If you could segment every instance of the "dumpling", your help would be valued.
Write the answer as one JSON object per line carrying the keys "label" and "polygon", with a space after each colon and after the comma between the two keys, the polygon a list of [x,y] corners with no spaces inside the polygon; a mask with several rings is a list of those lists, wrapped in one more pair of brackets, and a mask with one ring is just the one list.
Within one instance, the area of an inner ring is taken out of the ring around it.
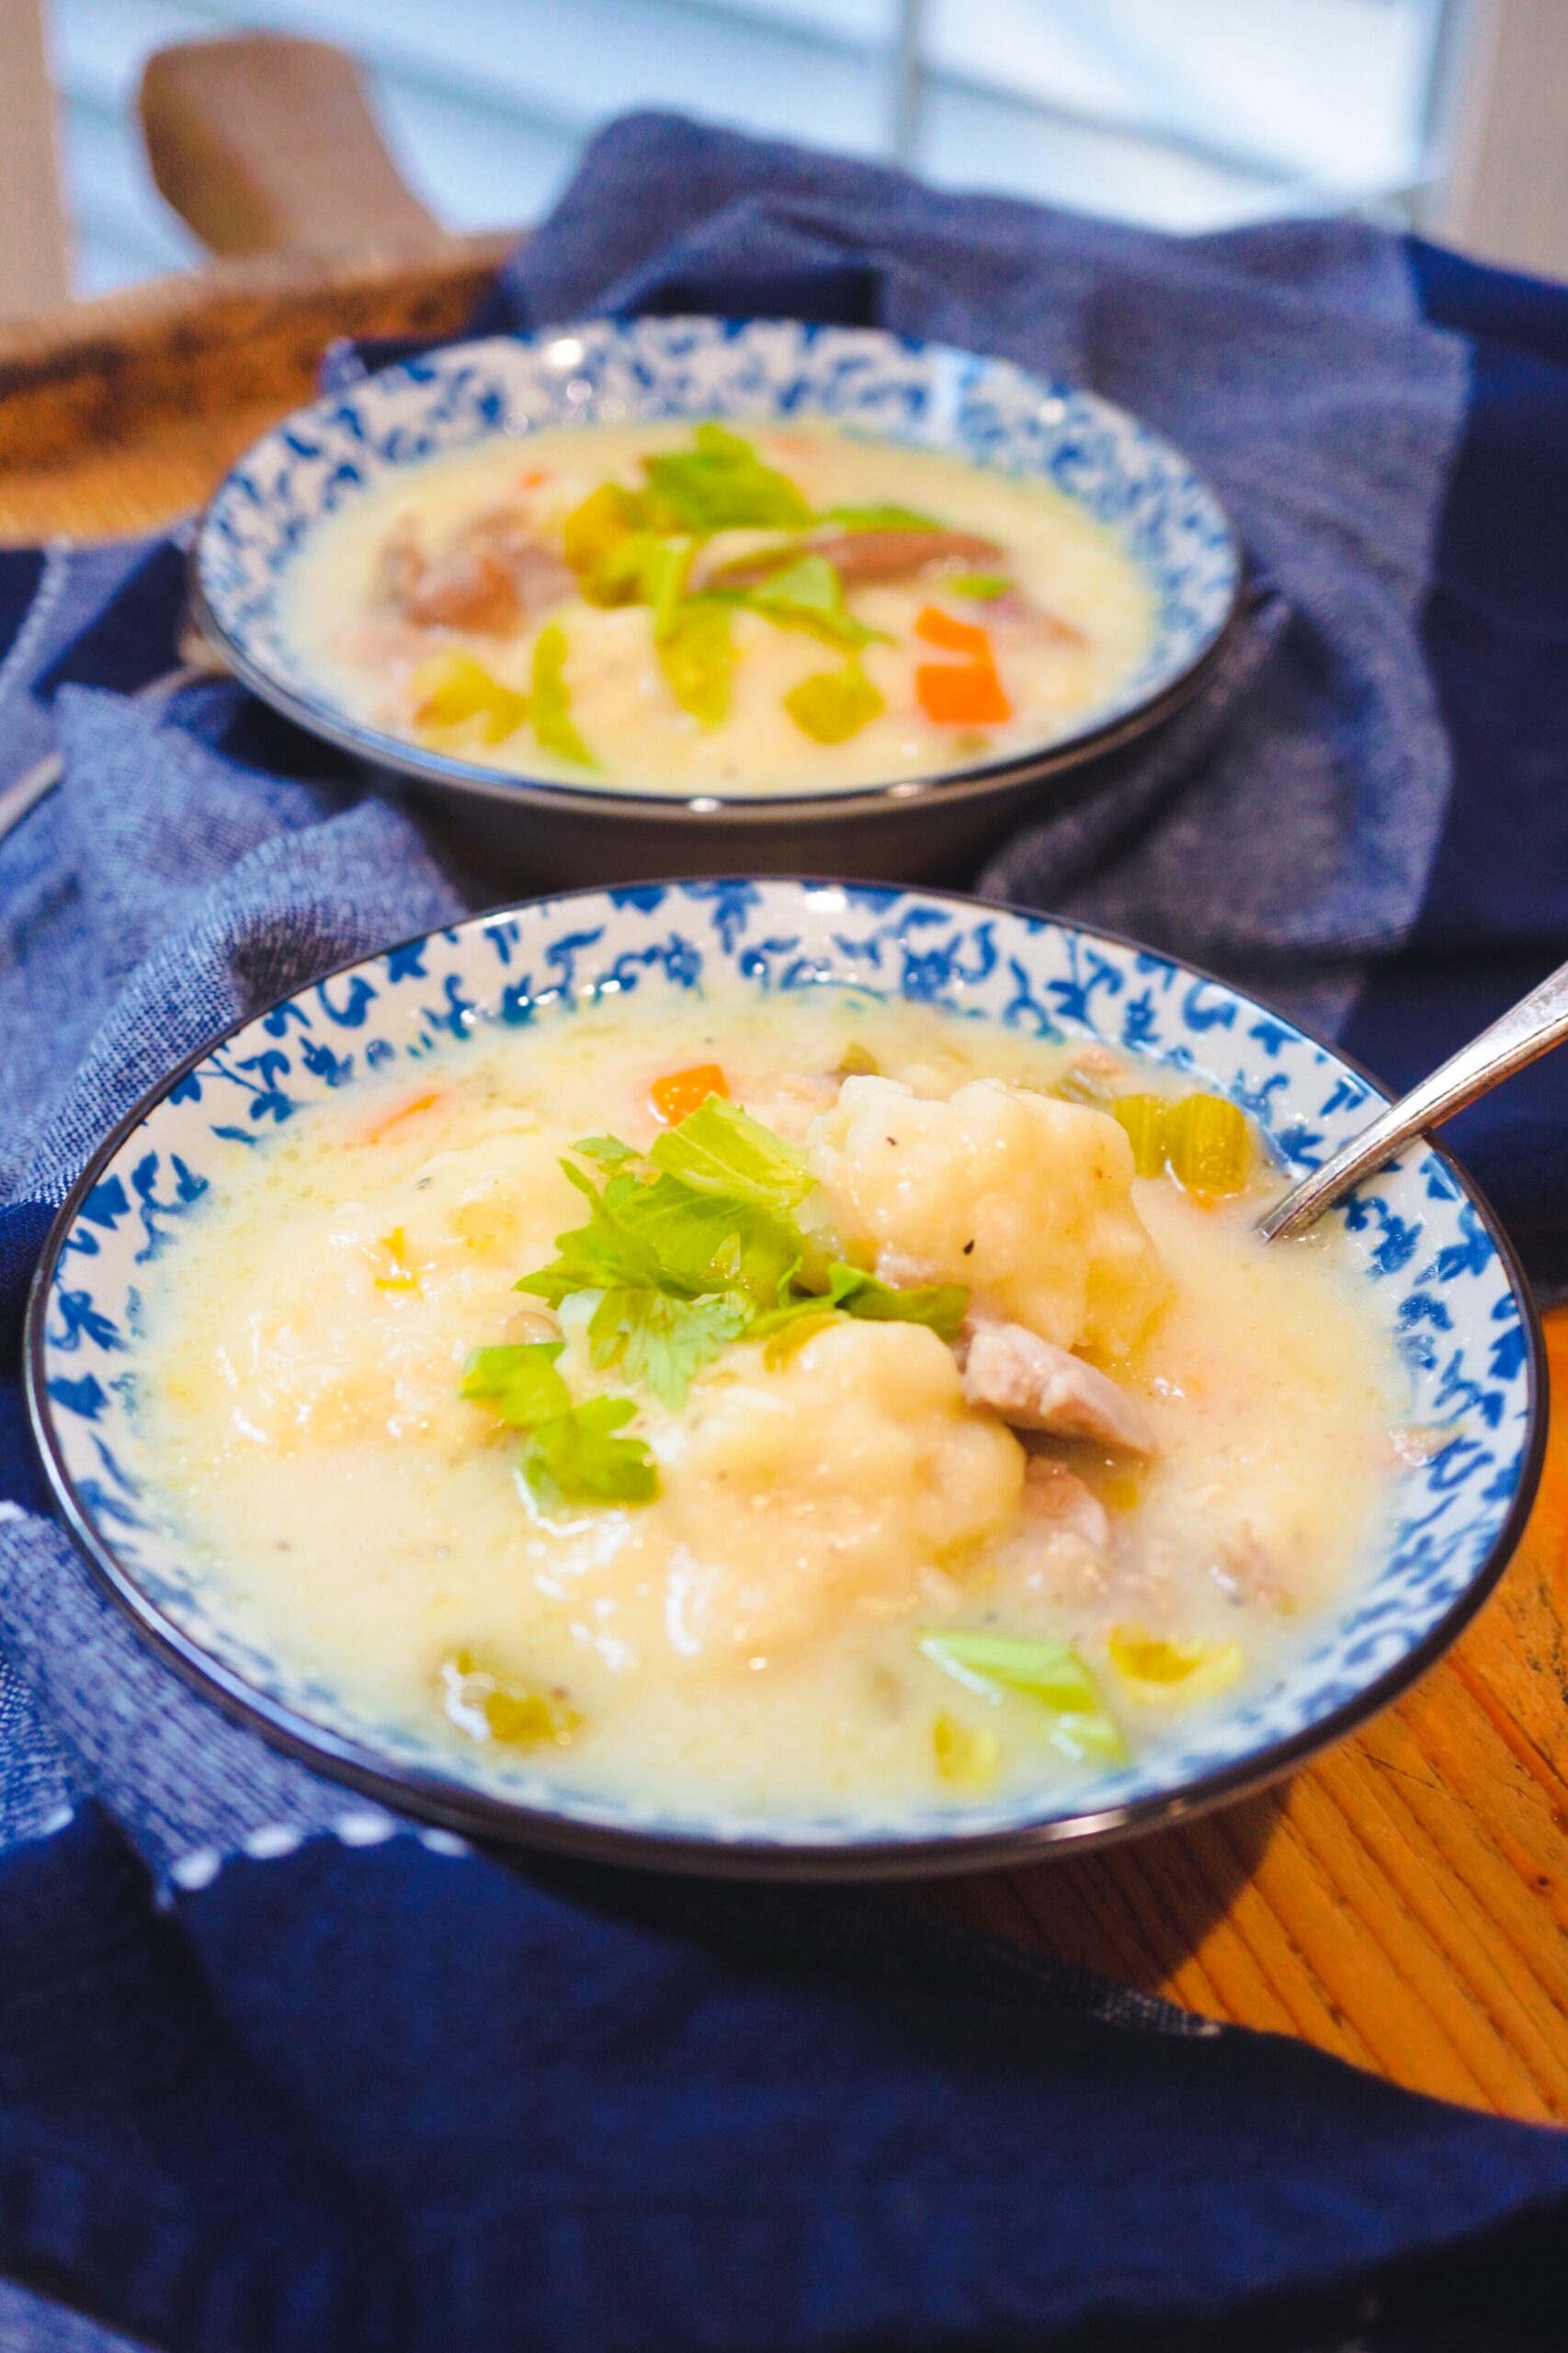
{"label": "dumpling", "polygon": [[1108,1114],[986,1078],[960,1086],[946,1101],[920,1098],[901,1082],[865,1075],[846,1080],[836,1108],[813,1128],[810,1157],[850,1253],[896,1280],[962,1283],[970,1288],[977,1313],[1023,1324],[1062,1347],[1087,1347],[1113,1359],[1127,1355],[1164,1290],[1160,1263],[1131,1198],[1134,1166],[1130,1139]]}
{"label": "dumpling", "polygon": [[243,1313],[191,1357],[190,1378],[215,1381],[229,1400],[228,1436],[247,1450],[258,1445],[290,1451],[318,1440],[449,1430],[456,1439],[474,1426],[473,1409],[460,1399],[459,1370],[475,1330],[506,1335],[520,1306],[513,1289],[518,1267],[543,1263],[557,1232],[575,1222],[581,1202],[557,1165],[561,1140],[541,1132],[503,1132],[426,1157],[370,1198],[336,1203],[296,1202],[286,1222],[254,1226],[235,1240],[233,1258],[246,1292]]}
{"label": "dumpling", "polygon": [[745,1370],[704,1381],[660,1445],[664,1490],[661,1516],[671,1540],[665,1629],[676,1652],[724,1660],[774,1654],[831,1632],[852,1612],[895,1614],[909,1608],[932,1573],[962,1566],[1017,1524],[1026,1462],[1019,1442],[997,1423],[967,1413],[953,1353],[926,1326],[838,1319],[771,1370],[755,1351]]}

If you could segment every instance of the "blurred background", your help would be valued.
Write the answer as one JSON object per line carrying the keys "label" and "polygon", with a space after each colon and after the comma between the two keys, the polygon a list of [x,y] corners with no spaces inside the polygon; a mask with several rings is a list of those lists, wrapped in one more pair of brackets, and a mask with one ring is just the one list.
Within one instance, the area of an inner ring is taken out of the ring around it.
{"label": "blurred background", "polygon": [[[613,113],[645,104],[681,108],[770,134],[904,162],[941,182],[1019,194],[1178,230],[1204,230],[1287,212],[1354,209],[1530,268],[1568,273],[1568,0],[0,0],[0,198],[19,188],[33,253],[11,261],[4,306],[15,315],[44,299],[97,294],[197,262],[200,249],[151,183],[132,109],[142,63],[160,45],[252,28],[338,41],[361,63],[393,153],[430,210],[454,231],[522,224],[546,211],[589,133]],[[48,235],[42,196],[53,175],[60,235]]]}

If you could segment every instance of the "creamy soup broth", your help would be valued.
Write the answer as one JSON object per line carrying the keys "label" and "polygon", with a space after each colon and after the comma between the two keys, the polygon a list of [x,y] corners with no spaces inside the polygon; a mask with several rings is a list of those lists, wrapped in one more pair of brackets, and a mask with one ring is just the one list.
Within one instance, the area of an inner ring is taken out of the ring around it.
{"label": "creamy soup broth", "polygon": [[642,512],[652,460],[702,460],[689,422],[549,428],[400,470],[314,532],[288,577],[284,621],[301,662],[362,722],[496,768],[571,782],[712,797],[823,791],[937,774],[1049,744],[1108,702],[1145,654],[1153,624],[1149,585],[1114,537],[1051,486],[803,420],[735,427],[760,476],[744,468],[729,512],[794,513],[790,526],[702,529],[704,476],[673,478],[688,503]]}
{"label": "creamy soup broth", "polygon": [[[197,1215],[164,1271],[149,1335],[141,1424],[146,1474],[204,1563],[212,1608],[237,1632],[341,1693],[356,1712],[580,1789],[777,1819],[828,1808],[879,1814],[1071,1782],[1267,1680],[1356,1572],[1383,1505],[1397,1377],[1349,1273],[1325,1241],[1264,1252],[1248,1231],[1261,1169],[1226,1199],[1199,1199],[1167,1175],[1136,1177],[1130,1132],[1090,1097],[1151,1086],[1151,1074],[1092,1050],[1030,1045],[988,1023],[824,990],[806,999],[600,1005],[475,1040],[300,1113]],[[608,1134],[642,1152],[671,1133],[716,1071],[737,1103],[801,1160],[810,1188],[787,1213],[807,1245],[792,1290],[826,1288],[830,1264],[878,1267],[900,1301],[944,1324],[824,1313],[782,1336],[726,1338],[674,1411],[622,1362],[594,1363],[591,1291],[551,1304],[513,1286],[550,1263],[591,1206],[560,1164],[601,1188],[611,1174],[573,1146]],[[534,1438],[491,1396],[461,1393],[476,1349],[531,1350],[575,1403],[613,1394],[652,1499],[576,1500],[530,1487],[522,1466]],[[1021,1427],[1007,1347],[1031,1339],[1086,1381],[1091,1434]],[[994,1404],[965,1394],[988,1334]],[[971,1648],[974,1636],[1004,1638],[1003,1675]]]}

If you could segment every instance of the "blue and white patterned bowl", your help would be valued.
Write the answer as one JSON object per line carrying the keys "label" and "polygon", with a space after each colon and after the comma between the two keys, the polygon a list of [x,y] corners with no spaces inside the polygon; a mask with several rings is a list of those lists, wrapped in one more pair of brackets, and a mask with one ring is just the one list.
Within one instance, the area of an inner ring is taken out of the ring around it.
{"label": "blue and white patterned bowl", "polygon": [[526,1029],[540,1008],[658,986],[770,995],[840,983],[983,1015],[1030,1037],[1091,1037],[1159,1057],[1226,1090],[1263,1125],[1284,1168],[1301,1173],[1365,1124],[1379,1097],[1335,1052],[1237,992],[1162,955],[1050,920],[954,897],[834,883],[725,879],[655,884],[533,903],[411,942],[336,973],[243,1027],[169,1076],[102,1147],[64,1205],[44,1254],[30,1305],[28,1360],[34,1425],[62,1509],[99,1576],[146,1633],[201,1686],[280,1743],[393,1803],[477,1832],[684,1868],[813,1875],[943,1870],[1023,1855],[1055,1841],[1107,1838],[1213,1803],[1278,1775],[1384,1703],[1441,1652],[1494,1583],[1523,1526],[1540,1471],[1545,1398],[1540,1327],[1508,1245],[1450,1159],[1426,1148],[1362,1188],[1339,1215],[1373,1311],[1409,1381],[1405,1418],[1448,1434],[1431,1461],[1401,1470],[1386,1540],[1278,1682],[1074,1788],[871,1821],[831,1814],[781,1824],[583,1796],[527,1759],[505,1766],[399,1725],[363,1720],[334,1689],[325,1668],[308,1676],[240,1641],[210,1608],[200,1570],[139,1476],[138,1356],[150,1301],[184,1231],[288,1124],[401,1059],[416,1063],[439,1044]]}
{"label": "blue and white patterned bowl", "polygon": [[[1236,613],[1241,558],[1215,494],[1177,451],[1141,423],[1092,394],[961,350],[869,331],[772,321],[647,318],[456,346],[403,364],[303,408],[265,435],[234,466],[207,507],[192,555],[192,602],[202,627],[236,674],[289,717],[347,752],[411,781],[420,796],[541,881],[585,881],[737,862],[796,868],[820,851],[835,870],[901,876],[927,871],[996,831],[1000,817],[1025,806],[1042,779],[1078,770],[1160,722],[1200,683]],[[1117,534],[1153,590],[1155,622],[1146,657],[1109,700],[1039,751],[968,769],[816,795],[716,801],[506,775],[366,727],[312,670],[283,626],[279,590],[289,568],[318,524],[399,470],[500,434],[642,417],[794,415],[803,412],[832,417],[849,428],[1049,482]]]}

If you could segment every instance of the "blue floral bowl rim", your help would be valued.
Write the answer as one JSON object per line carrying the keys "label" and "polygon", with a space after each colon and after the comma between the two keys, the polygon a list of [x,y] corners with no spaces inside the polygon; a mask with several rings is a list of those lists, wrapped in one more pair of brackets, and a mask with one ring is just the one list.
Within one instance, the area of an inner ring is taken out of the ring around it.
{"label": "blue floral bowl rim", "polygon": [[[1517,1252],[1481,1188],[1452,1153],[1428,1137],[1423,1140],[1474,1209],[1506,1275],[1526,1338],[1528,1431],[1517,1483],[1491,1547],[1471,1578],[1422,1640],[1342,1704],[1310,1724],[1182,1786],[1078,1814],[916,1840],[880,1840],[817,1846],[696,1836],[574,1819],[395,1762],[273,1699],[209,1654],[150,1598],[96,1529],[62,1457],[45,1381],[45,1313],[60,1253],[91,1189],[136,1129],[216,1050],[301,992],[295,989],[246,1015],[191,1051],[139,1097],[91,1155],[52,1219],[29,1289],[24,1328],[24,1378],[30,1426],[48,1482],[69,1534],[110,1600],[128,1615],[138,1632],[208,1700],[287,1754],[385,1804],[474,1837],[631,1867],[729,1879],[808,1881],[921,1879],[1017,1865],[1172,1826],[1269,1788],[1359,1727],[1414,1686],[1456,1641],[1494,1592],[1521,1540],[1537,1495],[1546,1449],[1550,1372],[1541,1319]],[[604,895],[598,885],[479,909],[458,927]],[[1292,1018],[1290,1027],[1363,1083],[1376,1103],[1392,1099],[1366,1068],[1309,1026]],[[919,897],[1041,923],[1037,909],[917,884]],[[310,988],[441,934],[437,926],[343,961],[302,985]],[[1112,929],[1047,916],[1049,925],[1081,939],[1138,954],[1144,944]],[[1267,1004],[1199,964],[1163,949],[1158,954],[1193,980],[1221,987],[1266,1016]],[[855,888],[834,875],[726,876],[725,881],[814,889]],[[691,877],[648,878],[648,888],[680,889]]]}
{"label": "blue floral bowl rim", "polygon": [[[201,566],[210,517],[233,479],[277,435],[342,402],[344,392],[321,395],[278,419],[235,458],[200,510],[186,557],[187,598],[192,620],[241,682],[290,722],[342,752],[417,780],[462,788],[490,799],[544,808],[629,813],[675,825],[692,821],[740,825],[816,809],[828,818],[923,806],[930,800],[976,797],[1087,766],[1153,731],[1190,699],[1214,670],[1243,620],[1249,566],[1234,521],[1210,479],[1178,446],[1136,414],[1089,388],[958,346],[879,328],[861,330],[913,354],[939,350],[983,366],[1013,366],[1046,392],[1086,398],[1176,458],[1210,503],[1223,530],[1231,559],[1231,593],[1226,610],[1184,664],[1137,705],[1039,747],[966,767],[823,791],[737,797],[655,793],[634,786],[590,786],[501,771],[390,735],[336,712],[277,678],[217,617],[204,588]],[[453,341],[424,358],[455,356],[497,339],[530,347],[589,322],[566,322],[530,333]],[[721,314],[692,314],[730,330],[780,322]],[[405,360],[377,372],[383,381],[410,374]]]}

